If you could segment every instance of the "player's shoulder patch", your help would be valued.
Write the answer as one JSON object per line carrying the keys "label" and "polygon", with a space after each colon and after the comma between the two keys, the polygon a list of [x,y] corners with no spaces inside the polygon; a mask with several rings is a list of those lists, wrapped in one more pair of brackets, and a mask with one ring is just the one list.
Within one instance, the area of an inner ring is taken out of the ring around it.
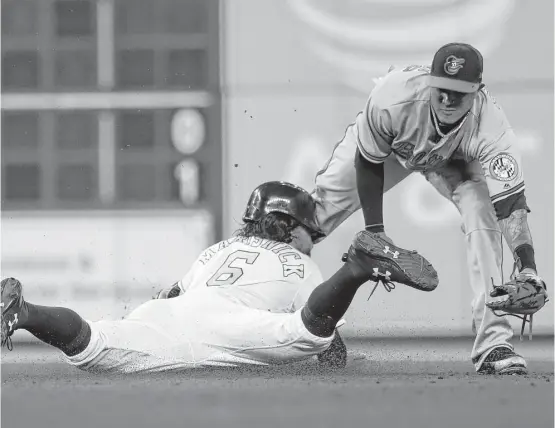
{"label": "player's shoulder patch", "polygon": [[498,154],[492,159],[490,163],[489,168],[490,173],[493,178],[502,181],[510,181],[514,179],[518,174],[519,166],[515,158],[508,153],[503,152]]}

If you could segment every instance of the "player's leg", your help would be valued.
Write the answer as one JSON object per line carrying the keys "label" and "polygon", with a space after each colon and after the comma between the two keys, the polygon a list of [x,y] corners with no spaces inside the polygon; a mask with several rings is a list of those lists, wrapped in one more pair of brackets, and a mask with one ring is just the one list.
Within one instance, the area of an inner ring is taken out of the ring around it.
{"label": "player's leg", "polygon": [[[167,312],[171,315],[161,314],[153,318],[148,312],[148,305],[143,305],[126,319],[132,321],[136,319],[156,322],[157,327],[169,332],[174,324],[179,328],[171,335],[186,337],[196,366],[212,366],[252,364],[271,364],[291,362],[323,353],[336,345],[337,350],[330,353],[341,353],[342,344],[334,333],[338,323],[347,310],[360,286],[372,278],[376,279],[378,267],[382,267],[383,260],[377,259],[368,243],[374,234],[364,231],[357,234],[348,251],[345,263],[331,278],[318,286],[311,294],[305,306],[294,314],[278,314],[250,308],[235,304],[208,289],[192,290],[179,297],[162,300],[168,303]],[[382,258],[402,259],[397,252],[388,252]],[[396,271],[388,273],[395,282]],[[421,267],[421,260],[417,259],[416,264]],[[437,279],[431,290],[437,285]]]}
{"label": "player's leg", "polygon": [[514,353],[512,346],[509,342],[514,332],[506,318],[496,316],[493,311],[485,306],[486,293],[491,290],[492,281],[496,284],[502,283],[502,236],[490,197],[486,182],[479,164],[473,163],[469,165],[462,162],[454,162],[437,173],[428,174],[427,178],[441,194],[451,199],[461,214],[465,236],[470,283],[474,294],[472,305],[473,319],[473,329],[476,335],[471,357],[478,371],[508,372],[523,372],[526,365],[524,359]]}
{"label": "player's leg", "polygon": [[[6,278],[1,283],[1,299],[2,309],[1,322],[2,346],[7,345],[11,349],[11,336],[15,330],[23,329],[28,331],[40,340],[59,349],[64,355],[67,362],[81,369],[95,372],[114,373],[131,373],[164,371],[188,368],[194,365],[187,340],[177,334],[173,335],[172,324],[179,331],[179,317],[172,321],[172,312],[166,300],[153,300],[142,305],[130,314],[130,319],[111,321],[90,322],[85,320],[74,311],[67,308],[35,305],[25,301],[21,283],[13,278]],[[152,320],[160,319],[162,323],[158,328]]]}
{"label": "player's leg", "polygon": [[314,289],[302,311],[303,322],[311,333],[323,337],[331,335],[336,325],[341,319],[349,307],[360,286],[368,280],[382,281],[386,286],[388,282],[401,283],[419,290],[428,292],[434,290],[438,284],[437,273],[429,262],[416,252],[400,249],[394,251],[387,245],[382,245],[382,240],[369,230],[357,233],[347,253],[343,259],[345,263],[334,275]]}
{"label": "player's leg", "polygon": [[211,297],[209,302],[205,302],[201,299],[194,303],[194,308],[202,313],[202,320],[191,320],[191,324],[196,323],[195,330],[198,339],[192,338],[190,343],[198,364],[209,366],[218,365],[271,364],[293,362],[329,351],[330,360],[337,359],[335,366],[341,366],[346,358],[346,351],[340,338],[335,334],[337,325],[348,309],[359,287],[374,276],[375,261],[358,241],[364,239],[358,234],[342,267],[330,278],[314,289],[304,307],[294,314],[278,314],[242,307],[225,301],[219,302],[216,296]]}
{"label": "player's leg", "polygon": [[7,278],[1,281],[1,298],[2,312],[1,327],[2,347],[6,344],[11,348],[10,337],[16,329],[25,329],[31,333],[40,340],[59,349],[65,354],[69,356],[75,355],[83,351],[89,343],[91,336],[90,325],[75,312],[70,309],[59,307],[50,307],[31,304],[24,300],[21,282],[13,278]]}
{"label": "player's leg", "polygon": [[[299,339],[292,342],[288,350],[294,350],[293,355],[312,355],[324,352],[328,352],[330,359],[335,362],[335,367],[344,365],[346,358],[346,349],[336,331],[337,326],[350,306],[354,297],[362,284],[371,279],[376,279],[376,273],[381,265],[372,252],[374,247],[368,247],[367,237],[372,233],[363,231],[356,235],[344,261],[344,265],[338,269],[335,274],[315,288],[310,295],[304,307],[297,312],[284,330],[290,333],[287,337],[292,338],[296,335]],[[321,351],[323,346],[326,351]]]}
{"label": "player's leg", "polygon": [[302,320],[306,327],[312,334],[322,337],[328,337],[332,335],[338,322],[342,319],[349,307],[360,286],[370,279],[368,274],[359,268],[352,260],[349,260],[339,268],[337,272],[313,290],[302,310]]}
{"label": "player's leg", "polygon": [[[66,361],[80,369],[97,373],[131,374],[176,371],[195,367],[195,362],[186,337],[176,333],[180,321],[175,322],[172,328],[168,330],[157,324],[148,320],[135,320],[123,319],[121,320],[91,322],[91,340],[88,346],[79,354],[65,357]],[[153,302],[157,313],[162,313],[165,309],[164,300],[158,300]]]}
{"label": "player's leg", "polygon": [[320,362],[332,367],[345,367],[347,356],[347,349],[336,329],[337,325],[347,311],[353,299],[361,285],[368,281],[370,275],[357,265],[355,255],[351,252],[344,265],[340,267],[336,273],[313,290],[300,314],[304,327],[313,335],[324,338],[334,336],[329,348],[318,356]]}
{"label": "player's leg", "polygon": [[476,337],[471,356],[477,370],[481,372],[506,374],[526,372],[526,362],[521,356],[514,353],[513,347],[509,342],[513,335],[513,331],[507,317],[499,317],[490,309],[485,306],[486,296],[492,289],[492,283],[499,284],[503,282],[503,239],[493,205],[491,201],[486,181],[479,163],[475,162],[465,167],[470,179],[456,188],[453,193],[453,200],[461,213],[465,230],[465,238],[467,245],[467,255],[471,284],[474,294],[472,305],[473,313],[473,323]]}
{"label": "player's leg", "polygon": [[[328,235],[349,217],[361,207],[357,189],[355,162],[355,156],[357,152],[356,136],[356,124],[351,124],[347,129],[343,138],[335,147],[329,160],[317,174],[315,180],[315,188],[312,195],[317,205],[317,217],[321,228]],[[410,172],[402,167],[392,155],[384,162],[384,193],[408,176]]]}

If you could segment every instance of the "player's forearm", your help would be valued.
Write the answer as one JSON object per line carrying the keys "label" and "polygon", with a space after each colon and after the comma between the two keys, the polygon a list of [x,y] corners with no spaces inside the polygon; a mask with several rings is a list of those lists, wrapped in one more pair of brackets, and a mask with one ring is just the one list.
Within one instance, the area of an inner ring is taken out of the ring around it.
{"label": "player's forearm", "polygon": [[365,222],[366,229],[375,232],[384,232],[383,211],[384,166],[384,164],[375,164],[366,160],[357,149],[355,161],[357,184],[357,189]]}
{"label": "player's forearm", "polygon": [[535,257],[532,238],[527,219],[528,213],[526,209],[519,209],[514,211],[506,218],[499,220],[499,224],[502,232],[507,242],[509,247],[513,253],[517,262],[520,272],[527,267],[536,271]]}
{"label": "player's forearm", "polygon": [[509,215],[509,217],[499,221],[499,224],[509,246],[513,252],[520,246],[526,244],[533,245],[532,238],[527,219],[527,211],[523,209],[518,209]]}

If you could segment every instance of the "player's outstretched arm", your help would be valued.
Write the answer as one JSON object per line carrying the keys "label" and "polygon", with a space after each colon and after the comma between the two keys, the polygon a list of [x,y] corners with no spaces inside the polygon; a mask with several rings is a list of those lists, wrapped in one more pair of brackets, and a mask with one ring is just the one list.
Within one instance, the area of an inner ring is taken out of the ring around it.
{"label": "player's outstretched arm", "polygon": [[523,170],[520,164],[520,155],[516,149],[514,132],[510,129],[506,129],[501,138],[494,143],[485,147],[480,157],[482,166],[487,173],[486,180],[498,220],[499,226],[514,256],[516,266],[519,273],[511,276],[510,280],[500,285],[493,284],[493,289],[489,294],[485,305],[493,310],[499,310],[522,317],[523,321],[521,332],[521,338],[528,316],[530,316],[530,339],[532,327],[532,315],[543,307],[548,300],[545,281],[537,273],[533,242],[527,218],[529,212],[524,191],[524,183]]}
{"label": "player's outstretched arm", "polygon": [[490,94],[485,90],[492,107],[491,113],[505,125],[501,137],[492,143],[486,144],[481,147],[478,157],[485,175],[488,188],[498,221],[499,226],[513,254],[520,273],[524,270],[531,273],[536,274],[533,243],[526,215],[530,212],[525,195],[525,184],[520,152],[516,143],[516,137],[501,109],[491,98]]}
{"label": "player's outstretched arm", "polygon": [[528,209],[522,208],[513,210],[508,217],[499,220],[500,227],[514,255],[519,272],[516,276],[511,277],[510,281],[500,285],[495,285],[489,297],[492,299],[485,303],[491,309],[504,311],[510,314],[520,315],[523,320],[521,332],[521,339],[528,316],[530,316],[530,340],[532,336],[532,315],[543,307],[548,300],[545,281],[537,275],[532,238],[527,220]]}

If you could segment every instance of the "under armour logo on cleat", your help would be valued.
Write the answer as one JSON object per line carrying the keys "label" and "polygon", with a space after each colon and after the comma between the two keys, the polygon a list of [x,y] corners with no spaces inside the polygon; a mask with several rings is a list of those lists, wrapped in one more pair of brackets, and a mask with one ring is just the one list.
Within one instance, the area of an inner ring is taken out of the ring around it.
{"label": "under armour logo on cleat", "polygon": [[390,272],[386,270],[385,274],[380,272],[378,268],[373,268],[374,273],[372,275],[378,278],[382,276],[385,280],[389,281],[390,279],[391,272]]}
{"label": "under armour logo on cleat", "polygon": [[398,258],[398,257],[400,253],[397,251],[390,251],[390,250],[389,246],[385,246],[384,250],[382,251],[386,254],[391,253],[395,259]]}
{"label": "under armour logo on cleat", "polygon": [[14,325],[17,324],[18,320],[18,314],[16,313],[15,312],[13,321],[8,321],[9,331],[11,331],[12,330]]}

